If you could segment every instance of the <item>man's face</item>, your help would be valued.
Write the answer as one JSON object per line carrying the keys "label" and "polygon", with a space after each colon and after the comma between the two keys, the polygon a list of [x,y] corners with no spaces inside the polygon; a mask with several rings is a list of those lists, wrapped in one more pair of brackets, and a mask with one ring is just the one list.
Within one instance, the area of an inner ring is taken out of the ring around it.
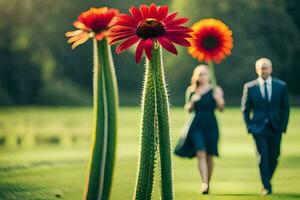
{"label": "man's face", "polygon": [[258,76],[264,78],[262,79],[267,79],[272,73],[273,69],[272,71],[272,66],[270,66],[270,65],[266,63],[262,63],[260,66],[256,67],[256,72]]}

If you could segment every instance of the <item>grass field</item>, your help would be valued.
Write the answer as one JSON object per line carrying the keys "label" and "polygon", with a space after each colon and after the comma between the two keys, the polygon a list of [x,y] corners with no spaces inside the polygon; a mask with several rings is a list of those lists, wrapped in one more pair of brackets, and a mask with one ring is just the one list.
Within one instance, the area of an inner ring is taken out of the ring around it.
{"label": "grass field", "polygon": [[[84,187],[90,148],[91,108],[42,108],[33,107],[29,108],[0,108],[0,200],[59,199],[74,200],[81,199]],[[195,160],[190,160],[173,157],[175,198],[179,200],[205,199],[212,200],[248,200],[261,199],[260,194],[261,188],[254,145],[251,137],[246,132],[242,120],[240,110],[236,108],[229,108],[223,113],[218,115],[221,133],[220,148],[221,157],[215,160],[216,165],[211,186],[211,195],[207,196],[200,195],[199,190],[201,183]],[[132,197],[135,181],[139,148],[139,132],[140,112],[138,108],[128,108],[123,107],[120,109],[117,157],[111,200],[126,200]],[[283,139],[280,162],[273,181],[274,195],[262,198],[273,200],[277,199],[288,200],[300,199],[300,108],[292,108],[288,133]],[[172,137],[174,146],[179,136],[180,129],[184,122],[186,115],[182,108],[171,108]],[[156,184],[154,199],[158,199],[158,180]]]}

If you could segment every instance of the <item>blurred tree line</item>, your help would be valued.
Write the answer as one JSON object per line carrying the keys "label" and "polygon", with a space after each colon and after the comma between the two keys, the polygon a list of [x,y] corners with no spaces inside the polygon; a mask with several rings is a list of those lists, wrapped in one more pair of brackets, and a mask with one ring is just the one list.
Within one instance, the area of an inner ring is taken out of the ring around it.
{"label": "blurred tree line", "polygon": [[[300,55],[300,28],[299,30],[300,17],[299,13],[300,7],[300,1],[294,0],[253,0],[249,1],[241,0],[224,0],[220,1],[216,0],[191,0],[187,1],[175,0],[172,3],[172,8],[179,11],[184,16],[189,16],[191,20],[191,24],[202,18],[214,17],[220,19],[231,28],[233,32],[234,44],[232,55],[220,64],[215,66],[217,76],[219,83],[224,89],[227,102],[237,105],[239,103],[243,85],[245,82],[255,78],[255,70],[254,65],[256,60],[261,57],[267,57],[272,60],[274,69],[274,76],[284,80],[288,83],[289,91],[294,98],[293,102],[297,101],[297,97],[300,93],[300,82],[298,76],[300,73],[299,61]],[[167,64],[171,77],[170,81],[171,91],[175,93],[183,93],[188,82],[193,69],[198,63],[187,54],[186,50],[182,49],[180,53],[180,57],[172,59]]]}
{"label": "blurred tree line", "polygon": [[[221,19],[234,31],[234,48],[231,56],[216,67],[216,71],[220,85],[224,88],[227,102],[238,105],[243,83],[255,77],[254,70],[255,60],[260,57],[269,57],[273,62],[275,76],[284,80],[288,83],[290,92],[295,102],[300,97],[300,80],[297,76],[300,72],[300,47],[299,43],[300,31],[300,2],[296,0],[253,0],[249,1],[243,0],[173,0],[141,1],[133,0],[129,1],[103,0],[96,1],[90,0],[81,1],[77,0],[52,1],[48,0],[0,0],[0,105],[28,105],[32,104],[49,105],[87,105],[91,103],[92,85],[92,45],[90,41],[72,51],[64,35],[66,31],[73,30],[72,22],[76,20],[78,14],[92,6],[96,7],[103,6],[115,7],[126,13],[131,5],[148,4],[152,2],[170,5],[170,9],[178,11],[180,16],[189,17],[191,24],[202,18],[213,17]],[[133,59],[134,47],[130,52],[126,52],[114,57],[120,92],[121,105],[139,104],[141,87],[143,79],[143,64],[137,65]],[[198,64],[196,60],[192,59],[184,48],[179,48],[179,56],[174,56],[168,53],[164,56],[172,104],[178,105],[183,103],[185,89],[189,84],[193,68]]]}

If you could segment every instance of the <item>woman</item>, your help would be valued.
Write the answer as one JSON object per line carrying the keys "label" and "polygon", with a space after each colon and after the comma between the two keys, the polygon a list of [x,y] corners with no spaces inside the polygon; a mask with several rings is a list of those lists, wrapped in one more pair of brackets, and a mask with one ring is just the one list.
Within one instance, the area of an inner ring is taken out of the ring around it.
{"label": "woman", "polygon": [[175,154],[182,157],[188,157],[190,158],[197,157],[198,161],[198,167],[202,180],[201,190],[202,194],[208,194],[209,190],[209,183],[211,178],[213,167],[213,156],[218,156],[218,142],[219,134],[217,121],[214,112],[216,108],[220,111],[223,111],[225,103],[223,96],[223,92],[220,87],[216,87],[213,89],[210,83],[210,76],[208,67],[205,65],[199,65],[194,70],[191,80],[191,84],[188,88],[186,94],[186,102],[185,107],[189,113],[192,113],[191,118],[186,128],[184,128],[183,134],[176,147]]}

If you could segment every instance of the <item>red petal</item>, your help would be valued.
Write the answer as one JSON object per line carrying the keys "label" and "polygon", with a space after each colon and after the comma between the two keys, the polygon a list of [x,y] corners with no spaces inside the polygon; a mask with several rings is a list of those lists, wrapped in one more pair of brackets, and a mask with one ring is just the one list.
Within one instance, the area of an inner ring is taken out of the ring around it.
{"label": "red petal", "polygon": [[128,26],[133,27],[137,27],[138,21],[137,19],[132,16],[125,14],[120,14],[116,20],[117,21],[113,24],[115,25]]}
{"label": "red petal", "polygon": [[121,35],[126,35],[126,34],[128,35],[132,34],[136,34],[136,31],[132,30],[112,30],[112,28],[109,32],[109,37],[117,37]]}
{"label": "red petal", "polygon": [[120,40],[131,37],[131,36],[136,35],[135,30],[136,29],[128,28],[129,27],[114,26],[114,27],[110,29],[107,35],[108,41],[111,45],[112,44]]}
{"label": "red petal", "polygon": [[191,46],[189,41],[181,37],[171,36],[165,35],[166,38],[175,43],[183,46]]}
{"label": "red petal", "polygon": [[149,10],[147,6],[146,5],[142,5],[141,4],[140,9],[142,15],[145,19],[149,17]]}
{"label": "red petal", "polygon": [[115,37],[110,37],[108,38],[108,42],[110,45],[115,43],[119,41],[130,37],[135,36],[135,34],[126,35],[128,34]]}
{"label": "red petal", "polygon": [[149,8],[149,17],[152,18],[156,18],[157,16],[157,8],[155,4],[153,3],[152,3]]}
{"label": "red petal", "polygon": [[110,22],[109,22],[107,26],[110,27],[111,27],[115,25],[117,21],[116,17],[112,18]]}
{"label": "red petal", "polygon": [[179,26],[178,27],[174,27],[170,28],[167,29],[167,33],[180,32],[184,32],[182,33],[187,32],[193,32],[193,30],[187,27]]}
{"label": "red petal", "polygon": [[191,34],[183,32],[173,32],[170,34],[171,33],[167,33],[163,36],[167,37],[171,36],[172,37],[176,37],[183,38],[187,39],[185,38],[193,38],[193,36]]}
{"label": "red petal", "polygon": [[158,9],[157,14],[157,18],[158,20],[162,20],[167,16],[168,12],[168,6],[166,5],[162,6],[161,5]]}
{"label": "red petal", "polygon": [[136,30],[131,28],[119,26],[116,26],[110,29],[108,34],[107,35],[108,41],[111,45],[112,44],[120,40],[122,40],[126,38],[128,38],[132,36],[136,35],[135,31]]}
{"label": "red petal", "polygon": [[129,10],[132,16],[139,20],[139,21],[144,19],[143,18],[143,17],[140,11],[140,10],[133,6],[129,9]]}
{"label": "red petal", "polygon": [[162,46],[163,47],[167,50],[171,52],[172,53],[177,55],[177,50],[173,44],[166,38],[162,37],[158,37],[157,39]]}
{"label": "red petal", "polygon": [[117,18],[119,20],[134,21],[136,22],[138,20],[133,17],[133,16],[126,14],[119,14]]}
{"label": "red petal", "polygon": [[163,19],[164,23],[168,23],[169,22],[175,18],[177,14],[177,12],[174,12],[170,13],[164,20]]}
{"label": "red petal", "polygon": [[118,20],[120,21],[116,21],[114,25],[117,26],[121,26],[135,28],[137,27],[137,23],[129,22],[130,21]]}
{"label": "red petal", "polygon": [[109,32],[113,33],[126,32],[124,31],[129,32],[135,32],[136,28],[134,28],[126,26],[122,26],[118,25],[119,26],[115,26],[111,28],[110,28]]}
{"label": "red petal", "polygon": [[146,55],[149,60],[151,60],[152,56],[153,41],[150,39],[148,39],[144,41],[144,47]]}
{"label": "red petal", "polygon": [[144,48],[144,40],[141,40],[137,46],[136,51],[135,57],[136,63],[139,63],[141,60]]}
{"label": "red petal", "polygon": [[130,47],[134,44],[139,40],[139,38],[135,36],[132,37],[126,40],[117,47],[116,52],[118,54],[122,52]]}
{"label": "red petal", "polygon": [[166,22],[166,27],[176,27],[185,23],[189,21],[189,19],[187,18],[180,18],[173,20],[167,23]]}

